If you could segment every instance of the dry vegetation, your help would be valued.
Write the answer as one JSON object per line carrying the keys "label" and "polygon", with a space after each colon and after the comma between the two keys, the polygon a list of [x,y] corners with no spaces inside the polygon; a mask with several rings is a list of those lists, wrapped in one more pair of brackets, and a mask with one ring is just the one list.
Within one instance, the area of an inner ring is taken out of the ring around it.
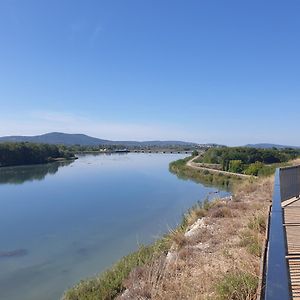
{"label": "dry vegetation", "polygon": [[272,196],[273,183],[271,179],[261,179],[263,180],[242,183],[235,189],[232,201],[217,200],[211,203],[198,204],[188,212],[181,227],[170,233],[169,237],[172,241],[172,245],[167,255],[163,254],[145,265],[134,269],[123,283],[125,290],[117,299],[243,299],[255,299],[259,273],[261,249],[265,235],[267,212]]}

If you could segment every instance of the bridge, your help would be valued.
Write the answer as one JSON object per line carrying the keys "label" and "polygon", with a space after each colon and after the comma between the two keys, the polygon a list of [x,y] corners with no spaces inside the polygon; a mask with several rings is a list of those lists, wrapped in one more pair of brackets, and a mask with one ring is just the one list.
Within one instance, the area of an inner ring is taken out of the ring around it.
{"label": "bridge", "polygon": [[130,152],[139,153],[153,153],[174,154],[190,154],[194,151],[188,150],[176,150],[164,149],[156,150],[144,149],[140,149],[138,150],[130,150]]}
{"label": "bridge", "polygon": [[259,291],[258,300],[284,300],[295,299],[300,300],[300,196],[300,166],[281,168],[276,171],[272,204],[270,210],[266,238],[262,260],[261,275],[261,279]]}

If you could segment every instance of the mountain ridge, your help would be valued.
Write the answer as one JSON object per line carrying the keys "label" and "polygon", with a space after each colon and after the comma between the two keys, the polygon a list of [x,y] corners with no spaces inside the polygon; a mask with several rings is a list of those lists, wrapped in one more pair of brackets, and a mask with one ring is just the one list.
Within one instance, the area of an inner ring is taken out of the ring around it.
{"label": "mountain ridge", "polygon": [[45,133],[47,134],[31,136],[6,136],[0,137],[0,142],[23,142],[44,143],[51,144],[74,145],[92,146],[105,145],[113,145],[136,146],[166,146],[175,145],[179,146],[192,145],[198,145],[192,142],[174,141],[169,140],[165,141],[156,140],[150,141],[115,141],[97,138],[89,136],[85,134],[74,134],[58,132]]}
{"label": "mountain ridge", "polygon": [[275,148],[281,149],[288,148],[299,149],[300,147],[300,146],[296,146],[284,145],[268,143],[258,143],[256,144],[249,144],[245,145],[245,147],[262,148],[266,149]]}

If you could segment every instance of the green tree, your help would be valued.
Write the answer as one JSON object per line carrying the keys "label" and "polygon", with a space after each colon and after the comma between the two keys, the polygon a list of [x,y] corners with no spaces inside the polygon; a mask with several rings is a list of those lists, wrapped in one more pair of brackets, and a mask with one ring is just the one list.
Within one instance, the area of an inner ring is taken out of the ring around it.
{"label": "green tree", "polygon": [[243,164],[241,160],[230,160],[229,165],[229,171],[235,173],[241,173],[243,170]]}
{"label": "green tree", "polygon": [[250,164],[246,170],[245,169],[245,174],[250,175],[258,176],[259,171],[262,169],[263,169],[264,165],[262,162],[258,162],[257,160],[257,162]]}

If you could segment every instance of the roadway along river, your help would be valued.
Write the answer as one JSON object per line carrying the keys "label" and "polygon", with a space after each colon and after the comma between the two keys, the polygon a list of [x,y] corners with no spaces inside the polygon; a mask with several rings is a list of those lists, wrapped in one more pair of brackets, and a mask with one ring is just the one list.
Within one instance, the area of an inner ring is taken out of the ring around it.
{"label": "roadway along river", "polygon": [[[57,163],[22,167],[0,168],[0,299],[11,300],[54,300],[59,299],[64,290],[83,278],[91,276],[105,269],[121,257],[136,249],[140,243],[149,243],[180,222],[182,214],[197,201],[205,198],[211,192],[216,190],[190,181],[180,180],[168,171],[168,163],[185,156],[177,154],[141,154],[132,153],[126,154],[80,156],[75,162],[67,164]],[[222,197],[227,192],[220,192]]]}

